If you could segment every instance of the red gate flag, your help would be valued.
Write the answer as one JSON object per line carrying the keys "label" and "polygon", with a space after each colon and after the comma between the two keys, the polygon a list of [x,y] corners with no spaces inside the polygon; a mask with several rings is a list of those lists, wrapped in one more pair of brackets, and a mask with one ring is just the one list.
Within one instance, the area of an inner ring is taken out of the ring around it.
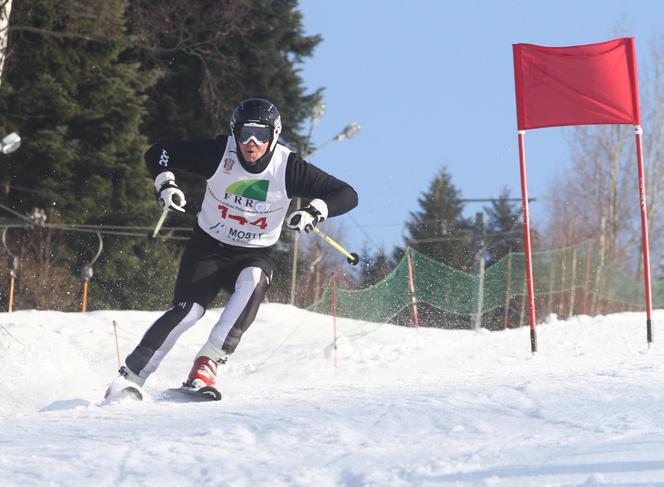
{"label": "red gate flag", "polygon": [[547,47],[528,44],[513,44],[517,114],[517,125],[519,130],[556,126],[602,124],[640,124],[636,59],[634,37],[628,37],[594,44],[564,47]]}

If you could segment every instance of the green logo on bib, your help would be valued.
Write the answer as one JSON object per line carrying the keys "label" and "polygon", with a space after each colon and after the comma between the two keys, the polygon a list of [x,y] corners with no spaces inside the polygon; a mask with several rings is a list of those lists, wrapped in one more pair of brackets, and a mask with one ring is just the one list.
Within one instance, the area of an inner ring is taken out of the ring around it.
{"label": "green logo on bib", "polygon": [[232,194],[250,199],[261,201],[266,201],[269,184],[269,180],[248,179],[236,182],[227,187],[226,192]]}

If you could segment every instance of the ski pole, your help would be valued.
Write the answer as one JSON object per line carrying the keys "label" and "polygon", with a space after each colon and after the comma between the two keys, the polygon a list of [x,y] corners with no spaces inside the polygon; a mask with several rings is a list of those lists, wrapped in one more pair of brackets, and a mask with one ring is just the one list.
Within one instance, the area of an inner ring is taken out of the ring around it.
{"label": "ski pole", "polygon": [[157,236],[162,226],[165,221],[167,214],[169,210],[167,206],[163,211],[157,223],[153,232],[150,237],[152,239],[156,239]]}
{"label": "ski pole", "polygon": [[315,232],[329,244],[337,250],[347,257],[347,262],[353,265],[357,265],[360,259],[357,253],[353,253],[349,252],[345,249],[339,244],[330,237],[321,231],[316,227],[314,227],[313,230]]}

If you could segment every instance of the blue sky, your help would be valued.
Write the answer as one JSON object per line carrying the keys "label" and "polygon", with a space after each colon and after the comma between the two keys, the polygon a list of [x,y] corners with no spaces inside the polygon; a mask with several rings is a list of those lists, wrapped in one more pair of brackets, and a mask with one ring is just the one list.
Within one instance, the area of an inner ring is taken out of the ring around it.
{"label": "blue sky", "polygon": [[[664,37],[664,1],[648,0],[504,1],[418,1],[300,0],[305,33],[323,35],[323,41],[302,67],[302,75],[309,91],[325,86],[326,113],[313,131],[313,143],[321,145],[351,122],[359,122],[363,128],[355,138],[330,144],[310,159],[319,167],[351,183],[359,192],[360,204],[350,215],[337,218],[344,231],[344,245],[359,252],[365,243],[371,248],[382,245],[388,250],[402,242],[402,229],[411,212],[419,209],[418,200],[442,165],[446,166],[464,198],[495,198],[506,185],[514,198],[521,195],[517,145],[512,54],[512,43],[529,43],[551,46],[588,44],[626,35],[635,37],[640,74],[648,67],[650,42]],[[526,139],[529,196],[539,199],[530,205],[532,224],[543,226],[546,222],[545,200],[549,181],[564,170],[570,156],[562,128],[528,131]],[[466,217],[481,211],[482,204],[467,204]]]}

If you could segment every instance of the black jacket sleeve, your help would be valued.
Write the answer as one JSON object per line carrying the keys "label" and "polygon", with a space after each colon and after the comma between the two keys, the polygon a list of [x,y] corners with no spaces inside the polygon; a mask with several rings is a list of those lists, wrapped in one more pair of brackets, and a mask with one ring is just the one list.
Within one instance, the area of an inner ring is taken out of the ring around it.
{"label": "black jacket sleeve", "polygon": [[220,136],[215,139],[195,141],[190,141],[167,144],[155,144],[149,148],[144,157],[148,170],[153,178],[162,172],[182,170],[199,175],[208,180],[216,171],[226,147],[227,136]]}
{"label": "black jacket sleeve", "polygon": [[287,162],[286,175],[286,189],[289,197],[299,197],[311,199],[317,198],[326,202],[328,209],[328,217],[338,216],[352,210],[358,203],[358,196],[355,190],[348,184],[326,173],[312,164],[305,161],[296,153],[291,153]]}

